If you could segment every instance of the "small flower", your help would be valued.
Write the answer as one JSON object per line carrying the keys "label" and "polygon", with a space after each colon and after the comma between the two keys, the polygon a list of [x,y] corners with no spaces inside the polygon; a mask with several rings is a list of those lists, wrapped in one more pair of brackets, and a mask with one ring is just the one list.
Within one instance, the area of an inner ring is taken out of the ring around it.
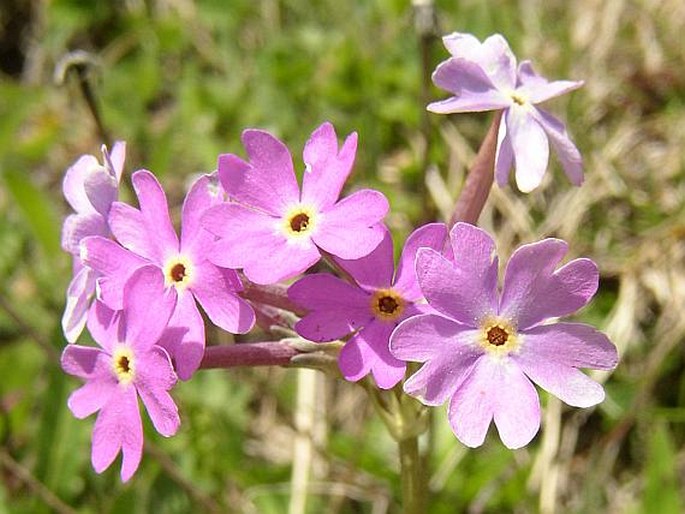
{"label": "small flower", "polygon": [[173,335],[165,338],[164,345],[174,359],[179,378],[188,380],[200,364],[204,352],[205,342],[204,322],[195,302],[200,303],[210,320],[218,326],[232,333],[245,333],[252,328],[255,318],[254,312],[248,303],[236,294],[243,288],[235,271],[216,266],[206,259],[215,237],[200,226],[200,218],[208,208],[220,202],[221,198],[214,193],[208,176],[201,177],[194,184],[185,199],[182,211],[182,227],[180,243],[172,224],[164,192],[156,178],[148,171],[142,170],[133,174],[132,180],[140,205],[140,210],[118,201],[112,206],[109,221],[113,234],[122,246],[111,240],[100,237],[86,238],[82,245],[82,256],[84,263],[102,274],[98,281],[103,302],[115,310],[122,309],[124,286],[132,272],[147,264],[155,264],[163,273],[166,289],[179,299],[169,324]]}
{"label": "small flower", "polygon": [[301,273],[319,260],[323,251],[344,259],[356,259],[368,254],[380,243],[384,232],[381,222],[388,210],[388,200],[378,191],[360,190],[338,202],[344,183],[351,171],[356,152],[357,136],[355,132],[347,138],[339,152],[336,133],[331,123],[324,123],[312,134],[303,151],[305,167],[301,194],[296,179],[291,156],[284,144],[265,131],[247,129],[241,137],[249,158],[249,163],[232,154],[220,155],[218,162],[218,174],[225,191],[233,202],[223,204],[210,209],[203,219],[204,226],[220,238],[208,258],[217,265],[235,269],[242,268],[248,279],[260,284],[274,283]]}
{"label": "small flower", "polygon": [[468,34],[454,33],[443,38],[444,44],[453,57],[439,65],[432,76],[436,85],[454,94],[451,98],[429,104],[428,110],[437,113],[477,112],[503,109],[504,113],[499,127],[495,174],[499,186],[506,185],[510,168],[515,165],[515,177],[518,188],[524,192],[530,192],[539,185],[546,170],[549,158],[549,141],[553,146],[570,181],[578,187],[583,181],[583,168],[580,153],[567,134],[564,124],[558,119],[535,105],[583,86],[583,81],[548,81],[534,72],[530,61],[522,61],[517,68],[516,60],[506,40],[498,34],[489,37],[482,44],[474,37]]}
{"label": "small flower", "polygon": [[481,446],[493,418],[503,442],[508,448],[518,448],[528,444],[538,431],[540,423],[540,408],[538,395],[531,381],[572,406],[590,407],[604,400],[604,389],[577,368],[612,369],[617,365],[617,350],[605,335],[587,324],[544,321],[572,313],[587,304],[598,288],[598,269],[592,260],[582,258],[574,260],[555,270],[568,249],[566,243],[558,239],[547,239],[518,248],[507,264],[501,295],[497,287],[498,263],[494,243],[486,232],[468,224],[458,222],[450,233],[455,263],[450,262],[432,249],[419,250],[416,266],[419,285],[430,306],[442,315],[423,314],[400,323],[390,339],[390,351],[398,359],[424,363],[421,369],[405,382],[403,390],[427,405],[439,405],[451,398],[448,413],[452,429],[459,440],[469,447]]}
{"label": "small flower", "polygon": [[73,277],[67,289],[67,300],[62,320],[63,331],[68,342],[73,342],[77,340],[85,326],[88,309],[94,296],[97,273],[83,265],[79,257],[79,245],[83,238],[96,235],[107,237],[111,235],[107,220],[111,204],[116,200],[124,163],[126,146],[124,142],[115,142],[111,154],[107,150],[106,146],[102,145],[103,165],[92,155],[83,155],[67,170],[63,183],[63,193],[66,199],[75,212],[67,217],[62,227],[62,248],[74,256]]}
{"label": "small flower", "polygon": [[85,384],[70,395],[68,405],[75,417],[82,419],[99,411],[93,430],[91,460],[95,471],[100,473],[110,466],[121,449],[122,457],[121,479],[125,482],[134,474],[141,460],[143,443],[143,429],[138,403],[140,396],[156,430],[165,437],[174,436],[180,424],[177,407],[168,392],[177,381],[168,353],[157,344],[174,309],[175,297],[164,290],[164,280],[159,270],[152,266],[145,266],[136,271],[126,284],[122,311],[114,312],[98,301],[89,312],[88,329],[100,348],[88,347],[74,344],[66,346],[60,361],[65,372],[85,380]]}
{"label": "small flower", "polygon": [[420,247],[429,247],[441,252],[447,237],[446,225],[436,223],[423,226],[415,231],[407,240],[395,274],[394,270],[392,241],[388,231],[379,246],[367,256],[357,260],[335,260],[356,281],[353,285],[329,274],[307,275],[291,286],[288,291],[289,299],[310,311],[294,327],[301,336],[316,342],[331,341],[355,332],[342,349],[339,359],[340,370],[347,380],[357,381],[371,372],[380,388],[389,389],[398,383],[404,376],[406,364],[390,355],[388,348],[390,334],[400,321],[424,311],[426,307],[422,294],[419,289],[414,268],[415,254]]}

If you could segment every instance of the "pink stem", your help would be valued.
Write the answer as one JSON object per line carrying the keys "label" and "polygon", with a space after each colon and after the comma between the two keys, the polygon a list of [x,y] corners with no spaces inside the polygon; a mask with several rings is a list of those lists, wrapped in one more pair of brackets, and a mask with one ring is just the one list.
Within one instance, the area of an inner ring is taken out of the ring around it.
{"label": "pink stem", "polygon": [[210,346],[206,347],[204,355],[200,368],[205,369],[210,369],[251,366],[285,365],[290,363],[291,358],[300,353],[288,344],[280,341],[273,342],[241,343],[226,345]]}
{"label": "pink stem", "polygon": [[489,129],[481,145],[469,172],[450,220],[450,227],[459,221],[476,224],[488,197],[493,182],[495,158],[497,143],[497,135],[503,111],[498,111],[495,116]]}
{"label": "pink stem", "polygon": [[289,299],[287,295],[287,286],[279,284],[267,285],[261,285],[250,282],[246,277],[241,276],[244,288],[241,294],[245,299],[269,305],[292,312],[299,315],[304,315],[306,311]]}

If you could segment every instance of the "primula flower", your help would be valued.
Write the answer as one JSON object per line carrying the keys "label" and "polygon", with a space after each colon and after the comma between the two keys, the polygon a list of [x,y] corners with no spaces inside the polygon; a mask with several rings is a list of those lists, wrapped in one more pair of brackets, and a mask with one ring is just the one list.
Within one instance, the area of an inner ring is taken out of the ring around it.
{"label": "primula flower", "polygon": [[251,329],[255,319],[254,312],[248,303],[236,294],[243,288],[235,271],[216,266],[207,260],[207,254],[214,241],[214,236],[200,226],[200,218],[209,207],[220,202],[221,198],[216,194],[208,176],[203,176],[194,183],[183,204],[181,237],[180,242],[172,225],[164,192],[156,178],[148,171],[142,170],[133,174],[132,182],[139,201],[140,210],[119,202],[112,205],[109,221],[113,234],[122,246],[111,240],[100,237],[86,238],[82,245],[82,260],[102,275],[98,281],[103,302],[115,310],[121,309],[125,284],[129,276],[139,267],[152,263],[163,271],[166,287],[178,301],[169,325],[174,335],[165,339],[164,345],[173,357],[179,378],[188,380],[199,366],[204,353],[205,341],[204,322],[195,302],[200,303],[210,320],[218,326],[232,333],[245,333]]}
{"label": "primula flower", "polygon": [[114,312],[98,301],[88,315],[88,329],[100,348],[68,344],[61,357],[62,368],[68,373],[85,380],[85,384],[70,395],[68,405],[74,416],[81,419],[99,411],[93,430],[91,461],[96,472],[100,473],[110,466],[121,449],[122,455],[121,480],[126,481],[134,474],[141,460],[143,443],[143,429],[138,403],[138,395],[142,400],[155,428],[163,436],[175,435],[180,423],[177,407],[168,392],[176,384],[176,377],[168,353],[157,344],[174,309],[175,297],[165,290],[163,275],[154,266],[146,266],[135,272],[126,284],[122,311]]}
{"label": "primula flower", "polygon": [[68,342],[76,341],[84,328],[88,309],[94,296],[97,273],[83,265],[79,256],[79,245],[82,239],[89,236],[98,235],[108,237],[110,233],[107,218],[111,204],[116,200],[125,158],[126,142],[115,142],[110,155],[105,145],[102,146],[103,160],[102,166],[94,155],[83,155],[67,170],[63,183],[63,193],[67,201],[75,212],[67,217],[62,227],[62,248],[74,256],[73,269],[73,277],[67,289],[67,299],[62,321],[63,331]]}
{"label": "primula flower", "polygon": [[498,292],[498,261],[493,240],[486,232],[468,224],[458,222],[450,233],[455,262],[450,262],[432,249],[423,249],[418,252],[416,264],[419,285],[430,306],[442,315],[424,314],[409,319],[400,324],[391,336],[390,352],[400,360],[423,362],[422,368],[404,383],[404,391],[428,405],[439,405],[450,399],[448,414],[452,430],[465,445],[475,448],[483,443],[488,427],[493,419],[503,443],[510,448],[518,448],[528,444],[537,432],[540,424],[540,403],[533,382],[571,406],[590,407],[604,400],[604,389],[577,368],[612,369],[617,365],[617,350],[605,335],[588,325],[577,323],[545,321],[574,312],[589,302],[598,287],[598,269],[592,260],[582,258],[574,260],[555,270],[568,249],[566,243],[558,239],[547,239],[517,248],[507,264],[502,291]]}
{"label": "primula flower", "polygon": [[216,265],[242,269],[249,280],[260,284],[274,283],[301,273],[319,260],[322,251],[346,259],[356,259],[368,254],[380,243],[385,231],[380,223],[388,210],[388,200],[378,191],[362,190],[338,201],[344,183],[351,171],[356,152],[357,140],[356,132],[348,136],[339,152],[336,133],[331,123],[324,123],[312,134],[303,151],[305,167],[301,194],[298,185],[290,153],[283,143],[265,131],[249,130],[243,131],[242,140],[248,155],[248,163],[234,154],[220,155],[218,162],[218,174],[224,189],[232,201],[209,209],[203,220],[203,225],[220,238],[209,257]]}
{"label": "primula flower", "polygon": [[291,300],[309,311],[295,326],[296,331],[303,337],[316,342],[330,341],[341,338],[354,331],[354,335],[346,343],[339,356],[339,367],[344,377],[351,381],[357,381],[371,372],[378,386],[384,389],[389,389],[398,383],[404,376],[406,364],[390,355],[388,348],[390,334],[400,321],[424,311],[426,307],[422,293],[419,289],[414,268],[415,254],[420,247],[429,247],[441,252],[445,244],[447,230],[444,224],[435,223],[424,226],[416,230],[407,240],[398,264],[397,273],[394,273],[393,248],[391,237],[387,230],[383,240],[371,254],[358,260],[335,260],[356,281],[353,285],[329,274],[315,274],[305,276],[289,288],[288,295]]}
{"label": "primula flower", "polygon": [[580,153],[569,137],[563,122],[535,105],[578,88],[583,85],[583,81],[548,81],[534,72],[530,61],[522,61],[517,67],[516,60],[506,40],[498,34],[489,37],[482,44],[472,35],[455,33],[443,38],[444,44],[453,57],[439,65],[433,75],[433,81],[439,87],[456,95],[448,99],[428,104],[428,110],[437,113],[477,112],[503,109],[504,113],[499,127],[495,169],[497,183],[501,186],[506,185],[510,168],[515,165],[515,177],[518,188],[524,192],[530,192],[539,185],[546,170],[549,158],[549,141],[553,146],[570,181],[577,186],[583,182],[583,168]]}

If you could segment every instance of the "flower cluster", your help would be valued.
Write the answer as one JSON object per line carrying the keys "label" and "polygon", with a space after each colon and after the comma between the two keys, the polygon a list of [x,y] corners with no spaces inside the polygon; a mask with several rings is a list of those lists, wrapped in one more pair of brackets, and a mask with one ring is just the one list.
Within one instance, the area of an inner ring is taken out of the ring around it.
{"label": "flower cluster", "polygon": [[[540,426],[540,405],[534,383],[573,406],[588,407],[603,400],[603,389],[578,369],[612,369],[617,363],[616,349],[603,334],[584,324],[549,321],[574,312],[589,302],[598,287],[598,269],[590,259],[576,259],[556,269],[568,249],[562,240],[548,239],[518,248],[508,263],[501,292],[498,287],[498,262],[492,237],[472,225],[431,223],[418,228],[407,238],[395,269],[392,236],[383,222],[390,206],[381,192],[364,188],[340,198],[356,157],[357,135],[352,132],[340,147],[334,127],[326,122],[314,131],[304,147],[301,188],[290,152],[283,143],[264,130],[246,130],[242,137],[247,159],[229,153],[219,156],[216,173],[199,177],[191,186],[182,205],[180,238],[172,223],[165,191],[152,173],[142,169],[130,175],[138,206],[117,201],[125,154],[124,142],[103,150],[103,165],[93,156],[83,156],[67,171],[63,194],[75,212],[63,223],[63,248],[74,256],[74,276],[68,290],[62,328],[69,343],[61,356],[64,370],[86,382],[69,397],[69,407],[79,419],[98,412],[92,439],[92,465],[100,473],[122,452],[121,480],[127,481],[139,466],[143,442],[139,396],[159,434],[171,437],[180,426],[178,411],[169,392],[178,379],[189,380],[207,357],[204,315],[218,328],[237,335],[252,331],[262,305],[244,295],[247,286],[257,288],[295,279],[323,258],[333,273],[322,271],[300,277],[289,286],[285,300],[302,316],[291,326],[302,338],[314,342],[343,341],[338,360],[341,376],[352,382],[370,375],[380,389],[391,389],[404,380],[403,391],[431,407],[449,401],[449,419],[455,435],[467,446],[480,446],[493,419],[504,445],[514,449],[529,443]],[[455,96],[427,107],[434,112],[504,110],[496,153],[496,178],[503,185],[513,163],[518,187],[527,192],[539,185],[548,163],[548,141],[554,146],[571,181],[578,186],[583,179],[580,155],[558,120],[533,105],[580,86],[581,82],[549,82],[535,74],[527,60],[518,66],[505,40],[497,34],[481,43],[469,35],[453,34],[443,40],[453,57],[438,67],[433,80]],[[98,347],[75,344],[85,325]],[[408,361],[424,365],[405,380]]]}

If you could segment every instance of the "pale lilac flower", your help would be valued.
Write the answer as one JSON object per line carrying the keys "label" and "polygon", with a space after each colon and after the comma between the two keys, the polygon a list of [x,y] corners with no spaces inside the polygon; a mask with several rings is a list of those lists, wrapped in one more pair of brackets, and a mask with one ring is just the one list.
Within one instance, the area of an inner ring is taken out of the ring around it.
{"label": "pale lilac flower", "polygon": [[76,342],[86,323],[87,312],[95,293],[95,281],[97,273],[83,265],[79,257],[79,245],[82,239],[89,236],[97,235],[108,237],[110,233],[107,218],[111,204],[116,200],[124,163],[126,146],[124,142],[116,142],[109,154],[106,146],[102,145],[103,165],[92,155],[83,155],[67,170],[63,183],[63,193],[66,199],[75,212],[67,217],[62,227],[62,248],[74,256],[73,269],[73,277],[67,289],[67,299],[62,321],[63,331],[68,342]]}
{"label": "pale lilac flower", "polygon": [[93,430],[91,461],[96,472],[100,473],[110,466],[121,449],[122,455],[121,480],[126,481],[134,474],[141,460],[143,444],[143,430],[138,401],[140,396],[154,426],[159,433],[167,437],[175,434],[180,424],[177,407],[168,392],[177,381],[168,353],[157,344],[174,309],[175,296],[165,289],[163,275],[154,266],[145,266],[134,273],[126,284],[122,311],[114,312],[98,301],[89,312],[88,329],[100,348],[71,344],[64,349],[61,360],[62,368],[68,373],[87,382],[69,396],[68,405],[74,416],[81,419],[99,411]]}
{"label": "pale lilac flower", "polygon": [[458,222],[450,233],[455,262],[450,262],[433,250],[423,248],[417,255],[416,268],[420,287],[430,306],[442,315],[425,314],[403,321],[391,336],[390,351],[398,359],[424,363],[421,369],[405,382],[403,390],[428,405],[439,405],[450,399],[448,414],[452,430],[466,446],[476,447],[482,444],[489,426],[493,419],[504,444],[510,448],[519,448],[529,443],[539,429],[541,415],[538,395],[532,381],[571,406],[588,407],[598,404],[604,399],[603,387],[581,372],[578,368],[613,369],[617,363],[617,350],[605,335],[588,325],[568,322],[553,322],[553,318],[570,314],[587,304],[598,288],[598,269],[592,260],[582,258],[574,260],[555,270],[568,249],[566,243],[558,239],[548,239],[519,247],[508,261],[501,293],[498,292],[498,261],[493,240],[486,232],[468,224]]}
{"label": "pale lilac flower", "polygon": [[517,66],[516,60],[506,40],[499,34],[488,37],[482,44],[470,34],[454,33],[443,38],[444,44],[453,57],[439,65],[432,76],[436,85],[454,94],[451,98],[429,104],[428,110],[438,113],[476,112],[494,110],[504,110],[499,129],[495,168],[497,183],[501,186],[506,185],[510,168],[515,164],[515,177],[518,188],[524,192],[530,192],[539,185],[546,170],[549,158],[549,141],[553,146],[570,181],[577,186],[583,182],[583,168],[581,155],[569,136],[564,125],[560,120],[535,105],[583,86],[583,81],[548,81],[534,72],[530,61],[523,61]]}
{"label": "pale lilac flower", "polygon": [[315,274],[305,276],[289,288],[288,295],[291,300],[309,311],[295,326],[296,331],[303,337],[316,342],[331,341],[355,333],[346,343],[339,356],[339,367],[346,380],[357,381],[371,372],[379,388],[389,389],[398,383],[404,376],[406,364],[390,355],[388,348],[390,334],[400,321],[424,311],[427,306],[418,285],[414,268],[415,254],[420,247],[428,247],[442,252],[447,236],[446,225],[436,223],[423,226],[411,234],[407,240],[395,274],[394,269],[392,240],[387,230],[383,241],[369,255],[357,260],[335,260],[356,281],[353,285],[329,274]]}
{"label": "pale lilac flower", "polygon": [[265,131],[247,129],[241,137],[248,155],[248,162],[232,154],[220,155],[218,162],[218,173],[224,189],[232,201],[213,208],[204,216],[203,225],[220,238],[208,258],[218,265],[234,269],[242,268],[248,279],[260,284],[269,284],[294,276],[310,267],[320,259],[321,251],[346,259],[356,259],[368,254],[380,243],[384,232],[381,222],[388,210],[388,201],[379,191],[362,190],[338,201],[344,183],[351,171],[355,156],[357,143],[356,132],[347,137],[339,152],[336,132],[330,123],[324,123],[312,134],[303,151],[305,167],[301,194],[296,178],[290,153],[283,143]]}
{"label": "pale lilac flower", "polygon": [[142,170],[133,174],[132,180],[139,202],[140,210],[119,202],[113,204],[109,218],[110,225],[117,242],[100,237],[87,238],[82,245],[82,258],[85,264],[102,274],[98,280],[102,299],[111,309],[119,310],[123,302],[124,284],[133,271],[144,265],[152,263],[163,271],[166,287],[178,300],[169,324],[176,336],[165,338],[164,345],[173,357],[179,378],[188,380],[199,366],[204,353],[205,341],[204,322],[196,304],[197,300],[214,324],[232,333],[245,333],[251,329],[255,320],[254,312],[249,304],[236,294],[243,288],[235,271],[217,266],[206,259],[215,237],[200,226],[200,219],[208,208],[222,201],[207,175],[199,178],[191,188],[183,204],[181,237],[180,242],[170,219],[165,193],[156,178],[148,171]]}

